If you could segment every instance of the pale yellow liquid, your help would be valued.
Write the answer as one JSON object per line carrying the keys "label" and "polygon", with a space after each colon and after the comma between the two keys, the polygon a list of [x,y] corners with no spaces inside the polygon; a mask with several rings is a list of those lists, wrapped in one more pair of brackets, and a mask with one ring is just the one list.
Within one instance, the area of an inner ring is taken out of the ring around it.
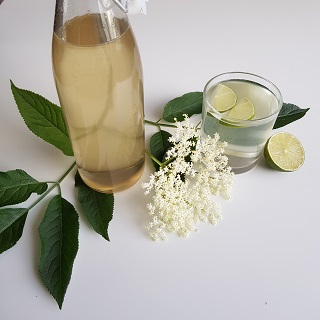
{"label": "pale yellow liquid", "polygon": [[[108,193],[124,190],[134,184],[141,176],[144,165],[144,154],[145,150],[142,71],[140,57],[131,28],[123,21],[114,19],[110,22],[118,27],[114,29],[115,39],[110,41],[109,36],[106,31],[104,18],[99,14],[89,14],[71,19],[59,30],[54,33],[52,53],[54,77],[61,105],[66,121],[77,165],[81,176],[85,183],[95,190]],[[125,32],[119,37],[116,33],[120,33]]]}
{"label": "pale yellow liquid", "polygon": [[212,112],[212,108],[209,102],[215,95],[218,84],[209,89],[207,93],[208,99],[204,101],[202,130],[204,138],[209,135],[213,136],[216,132],[219,134],[221,141],[226,141],[229,145],[225,148],[225,152],[228,157],[230,165],[235,173],[239,173],[247,171],[255,166],[258,161],[275,122],[279,109],[279,103],[275,95],[267,88],[254,82],[241,80],[229,80],[222,83],[232,89],[237,95],[239,101],[246,96],[253,103],[255,110],[255,114],[253,119],[245,122],[235,120],[231,124],[224,121],[224,113]]}

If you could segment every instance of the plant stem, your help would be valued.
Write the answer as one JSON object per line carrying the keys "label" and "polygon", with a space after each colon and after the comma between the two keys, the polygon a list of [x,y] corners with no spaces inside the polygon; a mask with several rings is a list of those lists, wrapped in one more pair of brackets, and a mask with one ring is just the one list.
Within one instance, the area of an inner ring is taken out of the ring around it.
{"label": "plant stem", "polygon": [[176,125],[162,123],[150,121],[151,120],[145,120],[145,123],[151,125],[159,127],[164,126],[162,127],[167,127],[176,128]]}
{"label": "plant stem", "polygon": [[155,162],[162,168],[163,168],[168,165],[168,164],[174,160],[174,158],[171,158],[162,163],[163,162],[161,162],[156,158],[147,150],[145,148],[145,152],[149,155],[151,159]]}
{"label": "plant stem", "polygon": [[[59,194],[61,194],[61,189],[60,184],[64,179],[72,170],[75,167],[76,163],[74,162],[59,179],[58,181],[52,182],[52,183],[51,187],[46,190],[37,200],[28,207],[28,211],[29,211],[33,208],[40,202],[53,190],[54,190],[57,186],[59,190]],[[49,181],[48,183],[50,183]]]}
{"label": "plant stem", "polygon": [[162,167],[165,167],[166,166],[176,158],[171,158],[167,160],[163,163],[162,162]]}
{"label": "plant stem", "polygon": [[160,166],[162,166],[162,163],[156,158],[147,150],[145,148],[145,152],[150,156],[150,158]]}

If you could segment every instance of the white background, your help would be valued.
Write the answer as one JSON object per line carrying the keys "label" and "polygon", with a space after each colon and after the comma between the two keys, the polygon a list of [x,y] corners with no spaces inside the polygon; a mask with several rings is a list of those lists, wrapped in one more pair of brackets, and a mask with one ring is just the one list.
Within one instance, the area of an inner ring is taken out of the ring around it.
{"label": "white background", "polygon": [[[167,319],[291,319],[320,319],[320,255],[319,156],[319,110],[320,4],[314,0],[295,1],[283,0],[234,0],[224,1],[202,0],[150,0],[147,7],[148,15],[131,16],[131,21],[139,46],[143,62],[145,83],[145,119],[158,120],[166,102],[189,91],[201,91],[207,80],[213,76],[226,71],[247,71],[266,77],[280,88],[285,102],[295,103],[303,108],[312,108],[304,118],[281,129],[295,135],[305,147],[306,159],[302,168],[295,173],[281,173],[267,169],[263,158],[255,169],[236,177],[231,201],[221,200],[223,218],[216,226],[201,224],[198,232],[185,239],[172,235],[166,243],[156,243],[149,240],[144,227],[149,218],[145,206],[147,202],[140,185],[147,181],[152,168],[149,160],[142,179],[131,189],[115,195],[114,217],[109,228],[110,243],[93,232],[84,218],[80,216],[80,248],[75,262],[71,281],[61,310],[39,280],[37,269],[39,244],[37,228],[50,197],[29,213],[22,238],[16,246],[0,255],[0,320],[105,319],[120,320]],[[51,68],[51,41],[55,0],[5,0],[0,7],[0,171],[22,168],[36,179],[43,181],[57,180],[73,161],[50,145],[37,138],[28,130],[19,114],[12,97],[9,82],[10,78],[19,87],[35,91],[58,104]],[[62,184],[63,196],[78,207],[71,174]],[[147,139],[156,130],[147,127]]]}

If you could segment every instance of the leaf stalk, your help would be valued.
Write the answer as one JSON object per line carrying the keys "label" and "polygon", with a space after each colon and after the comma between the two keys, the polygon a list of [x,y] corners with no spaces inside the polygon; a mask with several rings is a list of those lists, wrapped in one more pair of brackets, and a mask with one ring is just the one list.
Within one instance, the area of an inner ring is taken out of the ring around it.
{"label": "leaf stalk", "polygon": [[33,208],[40,202],[51,192],[57,187],[58,187],[59,194],[61,194],[61,187],[60,185],[61,183],[65,178],[72,170],[75,166],[76,164],[74,161],[72,164],[57,181],[53,182],[46,182],[48,183],[52,183],[52,184],[39,198],[28,207],[28,211],[29,211]]}
{"label": "leaf stalk", "polygon": [[176,128],[176,125],[163,123],[155,122],[149,120],[145,120],[145,123],[151,125],[159,127],[164,126],[162,127],[167,127]]}

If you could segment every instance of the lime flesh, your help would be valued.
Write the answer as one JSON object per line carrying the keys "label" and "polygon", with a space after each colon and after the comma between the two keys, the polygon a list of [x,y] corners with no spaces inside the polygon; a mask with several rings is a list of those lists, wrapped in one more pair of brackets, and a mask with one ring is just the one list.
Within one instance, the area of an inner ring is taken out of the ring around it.
{"label": "lime flesh", "polygon": [[212,107],[219,112],[224,112],[233,108],[236,103],[237,99],[237,97],[234,91],[225,85],[219,84],[215,95],[212,101],[211,102]]}
{"label": "lime flesh", "polygon": [[291,134],[286,132],[279,132],[270,137],[267,142],[264,149],[264,156],[268,165],[272,168],[279,171],[284,171],[289,172],[298,170],[302,166],[304,162],[305,157],[305,153],[302,145],[298,139]]}
{"label": "lime flesh", "polygon": [[231,109],[228,114],[228,117],[241,120],[249,120],[253,118],[255,114],[255,110],[253,105],[251,101],[246,97],[245,97]]}

